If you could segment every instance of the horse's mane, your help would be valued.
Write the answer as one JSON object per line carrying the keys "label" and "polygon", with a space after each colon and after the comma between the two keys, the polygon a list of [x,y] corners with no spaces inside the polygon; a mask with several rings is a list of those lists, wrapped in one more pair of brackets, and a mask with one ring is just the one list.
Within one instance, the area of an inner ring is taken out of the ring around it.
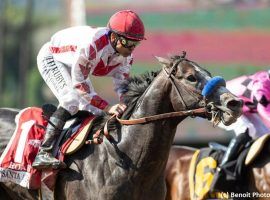
{"label": "horse's mane", "polygon": [[[156,71],[147,72],[143,74],[131,77],[125,82],[120,86],[122,91],[123,91],[122,101],[126,106],[127,104],[127,109],[123,115],[122,118],[126,118],[125,119],[129,118],[136,104],[136,103],[141,96],[149,86],[156,76],[159,74],[160,70]],[[107,116],[101,116],[96,118],[93,123],[94,130],[92,131],[96,131],[101,128],[102,128],[110,116],[106,115]],[[121,125],[114,119],[112,119],[109,124],[109,130],[116,130]]]}
{"label": "horse's mane", "polygon": [[128,79],[127,82],[123,83],[121,87],[124,92],[123,95],[122,100],[124,104],[128,106],[128,108],[123,117],[124,118],[128,118],[131,114],[131,113],[135,106],[137,101],[146,90],[149,86],[153,80],[158,74],[160,71],[161,70],[157,71],[147,72],[138,76],[135,76]]}

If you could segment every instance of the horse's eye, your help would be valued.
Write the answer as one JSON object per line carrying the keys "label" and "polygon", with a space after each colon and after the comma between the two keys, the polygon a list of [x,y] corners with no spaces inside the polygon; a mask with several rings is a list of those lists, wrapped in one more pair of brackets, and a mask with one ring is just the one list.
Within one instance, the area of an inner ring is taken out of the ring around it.
{"label": "horse's eye", "polygon": [[176,69],[174,68],[171,73],[174,75],[176,75]]}
{"label": "horse's eye", "polygon": [[187,78],[188,81],[192,82],[196,82],[197,80],[194,75],[189,75]]}

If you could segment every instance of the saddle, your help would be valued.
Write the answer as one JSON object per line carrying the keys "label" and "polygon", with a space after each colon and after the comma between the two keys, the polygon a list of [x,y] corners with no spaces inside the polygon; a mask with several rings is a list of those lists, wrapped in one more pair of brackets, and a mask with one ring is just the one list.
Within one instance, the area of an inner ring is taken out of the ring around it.
{"label": "saddle", "polygon": [[[52,105],[46,105],[41,108],[35,107],[24,108],[16,117],[16,129],[10,141],[0,159],[0,177],[0,181],[11,181],[29,189],[39,189],[42,182],[46,184],[49,189],[53,189],[58,170],[40,171],[32,168],[32,164],[37,154],[45,134],[45,130],[48,123],[48,120],[56,109],[56,107]],[[90,134],[95,116],[88,112],[80,112],[68,121],[59,138],[55,143],[53,154],[59,159],[63,161],[65,156],[76,152],[88,141],[93,141],[93,135]]]}
{"label": "saddle", "polygon": [[[72,116],[66,123],[64,128],[54,146],[53,155],[56,156],[60,152],[65,155],[69,155],[74,153],[78,150],[84,145],[92,126],[95,116],[90,113],[91,112],[83,111],[79,111],[76,115]],[[54,105],[50,104],[46,104],[42,106],[42,112],[43,116],[47,119],[49,119],[54,112],[58,109]]]}
{"label": "saddle", "polygon": [[260,154],[264,147],[267,141],[270,139],[270,135],[268,134],[266,134],[262,136],[253,142],[252,146],[251,146],[249,151],[246,157],[245,161],[245,165],[248,166],[252,164],[255,160],[256,157]]}

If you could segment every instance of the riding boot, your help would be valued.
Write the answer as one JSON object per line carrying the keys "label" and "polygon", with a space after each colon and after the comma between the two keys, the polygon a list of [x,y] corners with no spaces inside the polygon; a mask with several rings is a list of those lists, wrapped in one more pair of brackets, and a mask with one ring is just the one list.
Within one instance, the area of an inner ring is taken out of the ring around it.
{"label": "riding boot", "polygon": [[245,146],[247,142],[251,140],[252,139],[249,135],[247,130],[246,132],[242,133],[236,137],[231,140],[226,152],[225,153],[221,162],[220,167],[224,166],[227,163],[236,157],[238,157],[237,156],[241,149]]}
{"label": "riding boot", "polygon": [[61,168],[65,168],[66,166],[67,165],[63,162],[55,158],[52,154],[54,144],[64,126],[66,121],[71,117],[70,113],[63,108],[61,106],[60,108],[56,110],[52,116],[50,117],[49,122],[47,126],[45,136],[42,144],[40,147],[39,153],[37,155],[32,165],[33,168],[40,169],[52,168],[56,169]]}

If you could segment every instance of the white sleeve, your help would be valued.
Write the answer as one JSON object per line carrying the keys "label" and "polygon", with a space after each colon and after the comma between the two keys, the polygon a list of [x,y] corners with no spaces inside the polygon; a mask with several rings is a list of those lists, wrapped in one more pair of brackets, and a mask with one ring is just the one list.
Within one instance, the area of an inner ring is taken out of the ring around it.
{"label": "white sleeve", "polygon": [[254,123],[251,123],[249,119],[243,115],[239,117],[236,122],[228,126],[225,126],[221,121],[218,126],[219,127],[227,131],[234,131],[236,135],[236,136],[240,134],[245,132],[247,128],[249,130],[249,134],[252,138],[253,137],[256,135],[256,130],[253,124]]}
{"label": "white sleeve", "polygon": [[114,89],[116,93],[117,93],[120,100],[121,100],[121,95],[125,92],[121,86],[122,84],[126,82],[129,77],[131,65],[132,63],[132,57],[129,61],[128,59],[128,64],[124,66],[119,67],[118,70],[116,70],[112,76],[113,77]]}
{"label": "white sleeve", "polygon": [[89,74],[90,72],[91,66],[95,64],[95,60],[89,60],[87,55],[89,55],[88,51],[89,50],[85,48],[81,48],[79,52],[77,53],[75,61],[72,66],[71,73],[72,80],[74,88],[75,88],[82,98],[86,99],[88,103],[95,107],[96,109],[100,109],[103,110],[108,104],[107,102],[97,95],[91,82],[89,78]]}

